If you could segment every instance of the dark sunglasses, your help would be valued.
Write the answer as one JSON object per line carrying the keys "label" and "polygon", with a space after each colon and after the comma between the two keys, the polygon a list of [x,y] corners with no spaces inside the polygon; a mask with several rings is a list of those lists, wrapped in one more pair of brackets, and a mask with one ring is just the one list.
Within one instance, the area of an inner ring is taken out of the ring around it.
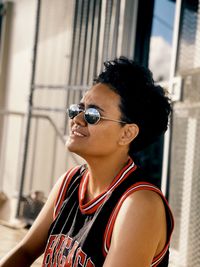
{"label": "dark sunglasses", "polygon": [[97,124],[101,119],[126,124],[126,122],[119,120],[111,119],[100,115],[100,112],[95,108],[88,108],[85,110],[82,108],[77,104],[72,104],[67,110],[68,115],[70,119],[72,119],[82,112],[84,112],[84,120],[89,124],[94,125],[92,124]]}

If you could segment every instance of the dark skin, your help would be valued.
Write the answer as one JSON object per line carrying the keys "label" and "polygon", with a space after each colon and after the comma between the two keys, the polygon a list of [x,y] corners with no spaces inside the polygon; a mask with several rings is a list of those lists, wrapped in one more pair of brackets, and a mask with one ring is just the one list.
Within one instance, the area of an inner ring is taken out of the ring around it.
{"label": "dark skin", "polygon": [[[115,222],[109,251],[104,263],[103,267],[119,267],[124,266],[129,267],[146,267],[150,265],[154,257],[158,255],[164,247],[166,242],[166,223],[165,210],[162,199],[157,193],[150,191],[142,190],[128,196],[122,205],[118,214]],[[129,158],[128,153],[130,143],[139,134],[139,127],[135,124],[128,124],[122,125],[119,123],[107,120],[101,120],[97,125],[90,125],[86,123],[82,112],[70,121],[71,132],[66,145],[69,150],[79,155],[87,162],[89,174],[89,180],[86,195],[86,201],[91,200],[107,189],[114,178],[118,173],[126,164]],[[47,240],[48,230],[53,220],[53,213],[54,203],[63,177],[61,177],[53,189],[44,207],[28,233],[18,246],[11,251],[5,258],[0,261],[0,267],[21,266],[30,266],[33,261],[43,253]],[[92,104],[101,108],[100,112],[102,116],[109,117],[113,119],[119,120],[121,115],[119,107],[120,101],[120,96],[115,93],[106,84],[95,84],[85,95],[81,101],[81,105],[86,108]]]}

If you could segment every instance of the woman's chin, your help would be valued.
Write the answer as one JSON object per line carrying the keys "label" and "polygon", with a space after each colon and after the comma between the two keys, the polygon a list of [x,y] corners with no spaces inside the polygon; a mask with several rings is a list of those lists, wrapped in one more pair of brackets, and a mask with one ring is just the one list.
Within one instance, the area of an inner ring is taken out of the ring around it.
{"label": "woman's chin", "polygon": [[76,152],[73,150],[77,150],[75,148],[75,145],[74,145],[70,142],[67,140],[65,144],[65,147],[71,152]]}
{"label": "woman's chin", "polygon": [[67,149],[69,151],[78,155],[80,155],[79,150],[80,150],[78,146],[76,146],[78,145],[72,142],[69,141],[71,140],[67,140],[65,144],[65,146]]}

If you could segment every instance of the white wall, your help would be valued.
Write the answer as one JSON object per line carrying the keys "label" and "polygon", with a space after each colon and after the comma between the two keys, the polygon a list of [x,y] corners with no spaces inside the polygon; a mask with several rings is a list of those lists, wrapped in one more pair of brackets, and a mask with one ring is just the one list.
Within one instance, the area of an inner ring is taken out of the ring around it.
{"label": "white wall", "polygon": [[[8,66],[5,91],[6,89],[6,99],[5,108],[10,111],[26,112],[27,110],[28,98],[30,85],[32,62],[32,55],[34,34],[36,11],[36,0],[14,0],[12,3],[11,37],[10,35]],[[16,188],[16,184],[19,174],[20,141],[21,135],[21,119],[17,116],[11,117],[9,116],[5,122],[3,142],[2,153],[1,170],[4,170],[1,173],[1,179],[3,179],[3,190],[9,195],[14,195]]]}

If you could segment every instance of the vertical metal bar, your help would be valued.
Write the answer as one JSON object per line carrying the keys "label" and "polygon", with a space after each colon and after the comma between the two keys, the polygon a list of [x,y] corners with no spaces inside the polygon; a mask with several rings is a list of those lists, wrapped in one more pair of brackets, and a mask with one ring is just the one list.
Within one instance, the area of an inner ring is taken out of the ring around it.
{"label": "vertical metal bar", "polygon": [[115,35],[115,21],[116,3],[114,2],[113,1],[111,9],[110,22],[108,26],[109,28],[109,38],[107,37],[108,41],[107,54],[107,58],[105,59],[111,59],[112,49],[113,39],[115,38],[114,33]]}
{"label": "vertical metal bar", "polygon": [[[8,130],[8,116],[7,118],[6,114],[1,114],[2,118],[4,118],[4,130],[2,138],[2,143],[0,151],[0,171],[1,175],[0,184],[0,190],[4,191],[3,190],[3,188],[5,176],[4,177],[5,169],[5,163],[6,147],[6,138]],[[5,117],[6,115],[6,119]]]}
{"label": "vertical metal bar", "polygon": [[96,4],[96,0],[92,1],[90,1],[88,16],[87,37],[88,36],[86,41],[85,58],[83,68],[83,84],[85,85],[87,84],[88,86],[88,78],[90,67],[91,62],[91,58],[92,40],[93,33],[94,15],[94,9]]}
{"label": "vertical metal bar", "polygon": [[121,0],[120,13],[120,22],[119,22],[121,26],[119,29],[118,45],[117,52],[117,56],[124,55],[124,56],[128,56],[130,58],[134,58],[134,54],[136,39],[136,31],[138,15],[138,1],[140,0]]}
{"label": "vertical metal bar", "polygon": [[[182,6],[182,0],[177,0],[176,3],[175,15],[174,28],[173,36],[172,53],[172,57],[170,73],[170,91],[172,92],[173,79],[175,75],[176,69],[177,56],[180,27],[181,12]],[[162,171],[162,183],[161,187],[164,194],[167,195],[169,190],[169,176],[170,160],[171,132],[170,128],[169,128],[165,135],[164,142],[163,158]]]}
{"label": "vertical metal bar", "polygon": [[100,17],[99,23],[100,23],[99,27],[100,29],[98,33],[98,60],[96,68],[96,72],[99,73],[102,69],[103,65],[104,49],[104,35],[106,24],[105,26],[105,21],[106,5],[106,0],[101,0],[100,5],[99,15]]}
{"label": "vertical metal bar", "polygon": [[87,65],[85,63],[84,69],[85,67],[86,78],[87,84],[89,84],[90,78],[90,72],[92,67],[92,63],[94,59],[93,57],[92,59],[92,53],[93,45],[94,28],[95,14],[96,4],[97,6],[96,0],[93,1],[93,6],[91,7],[90,20],[90,38],[88,38],[88,42],[89,46],[88,55],[87,54],[88,58]]}
{"label": "vertical metal bar", "polygon": [[22,163],[22,168],[20,180],[20,185],[18,199],[16,216],[19,217],[20,213],[20,207],[21,199],[23,195],[24,184],[25,178],[25,173],[26,169],[28,152],[28,148],[30,136],[31,119],[32,115],[33,99],[33,97],[34,87],[33,87],[35,79],[36,61],[37,52],[38,44],[39,29],[40,15],[41,4],[41,0],[37,0],[36,22],[35,31],[33,54],[32,71],[30,89],[29,100],[29,104],[27,117],[26,128],[24,145],[24,149]]}
{"label": "vertical metal bar", "polygon": [[72,43],[71,48],[72,46],[71,53],[70,66],[69,79],[68,84],[72,85],[72,77],[73,67],[75,50],[76,36],[76,28],[77,22],[78,12],[79,0],[76,0],[74,12],[74,17],[73,28],[73,32]]}
{"label": "vertical metal bar", "polygon": [[23,148],[22,146],[24,139],[24,130],[25,118],[26,117],[22,116],[21,121],[20,131],[19,148],[20,146],[18,157],[18,162],[17,166],[18,164],[17,173],[17,178],[15,186],[15,191],[17,192],[19,187],[20,186],[18,186],[21,173],[21,166],[22,152]]}
{"label": "vertical metal bar", "polygon": [[[79,4],[79,0],[76,0],[75,4],[74,13],[73,30],[73,34],[71,48],[70,68],[69,74],[69,78],[68,83],[69,85],[73,85],[74,83],[73,77],[75,61],[76,57],[75,56],[76,50],[76,46],[77,40],[76,42],[77,36],[76,31],[78,20]],[[68,107],[71,101],[72,96],[73,92],[73,90],[71,89],[69,89],[66,95],[66,107]],[[68,118],[69,117],[65,116],[64,127],[64,135],[66,135],[68,131]]]}
{"label": "vertical metal bar", "polygon": [[[85,37],[84,35],[85,31],[85,20],[84,16],[86,11],[87,13],[87,9],[88,1],[84,2],[86,1],[80,0],[82,1],[79,1],[78,15],[77,20],[75,32],[76,33],[76,37],[74,45],[75,47],[75,52],[73,60],[74,61],[72,73],[72,83],[77,85],[81,85],[81,74],[83,66],[83,45]],[[80,97],[79,90],[72,90],[73,97],[73,101],[74,103],[78,102]]]}
{"label": "vertical metal bar", "polygon": [[78,78],[78,84],[83,84],[83,77],[84,65],[85,59],[86,47],[86,43],[88,36],[88,30],[87,32],[88,26],[89,8],[89,1],[84,1],[83,10],[82,23],[81,27],[80,40],[80,45],[79,52],[80,50],[79,58],[79,62],[77,70],[78,70],[78,75],[77,80]]}
{"label": "vertical metal bar", "polygon": [[177,58],[178,50],[179,39],[180,25],[181,18],[182,4],[182,0],[177,0],[176,3],[175,15],[174,26],[173,38],[172,51],[172,56],[170,72],[170,79],[173,79],[175,75],[176,71]]}
{"label": "vertical metal bar", "polygon": [[95,60],[93,67],[92,80],[96,75],[97,77],[98,73],[97,69],[98,63],[101,59],[101,57],[99,57],[99,52],[98,54],[100,42],[100,33],[101,27],[100,29],[101,23],[101,15],[102,1],[98,1],[98,3],[97,8],[95,13],[95,17],[97,17],[97,24],[96,33],[97,31],[96,39],[95,52],[94,56]]}
{"label": "vertical metal bar", "polygon": [[121,25],[119,24],[120,20],[120,13],[121,1],[122,0],[118,1],[116,5],[115,18],[114,33],[114,37],[112,41],[112,46],[113,48],[111,52],[111,57],[113,58],[117,56],[117,50],[119,38],[119,28]]}
{"label": "vertical metal bar", "polygon": [[56,158],[57,150],[57,135],[55,131],[55,136],[53,142],[53,157],[51,167],[51,177],[49,190],[50,192],[54,184],[55,172],[56,160],[57,156]]}
{"label": "vertical metal bar", "polygon": [[77,85],[78,80],[77,69],[78,71],[79,61],[80,51],[81,39],[82,23],[83,17],[84,1],[82,0],[81,1],[79,0],[78,14],[77,19],[75,33],[75,44],[74,42],[75,51],[73,59],[72,71],[71,76],[72,74],[72,84],[76,84]]}
{"label": "vertical metal bar", "polygon": [[86,66],[88,69],[87,81],[88,83],[92,84],[93,79],[96,74],[96,67],[98,59],[98,54],[99,36],[99,29],[100,15],[101,1],[99,1],[97,0],[95,3],[92,14],[92,30],[91,41],[90,39],[91,44],[89,56],[89,64],[90,65]]}
{"label": "vertical metal bar", "polygon": [[103,57],[102,61],[105,62],[103,61],[107,60],[109,55],[108,55],[110,39],[110,29],[112,14],[113,4],[113,0],[111,0],[106,2],[106,10],[105,27],[104,33],[103,48]]}
{"label": "vertical metal bar", "polygon": [[[116,54],[118,58],[121,55],[125,55],[122,52],[123,33],[124,30],[126,30],[124,26],[125,18],[125,8],[127,4],[126,0],[121,0],[120,2],[119,13],[120,11],[119,17],[118,34],[118,40]],[[132,29],[130,28],[132,27],[128,28],[128,29]]]}
{"label": "vertical metal bar", "polygon": [[116,1],[118,2],[113,2],[111,14],[109,29],[109,37],[108,52],[107,57],[110,59],[115,57],[116,55],[116,49],[118,41],[118,36],[119,18],[119,9],[121,0]]}
{"label": "vertical metal bar", "polygon": [[[88,7],[89,5],[88,0],[82,0],[81,5],[81,13],[79,22],[77,30],[78,43],[77,41],[78,47],[77,51],[77,56],[75,57],[76,61],[76,63],[75,68],[73,73],[75,78],[73,82],[77,85],[81,85],[82,84],[82,80],[83,60],[83,56],[85,44],[85,41],[87,37],[86,24],[86,15],[88,12]],[[80,90],[75,90],[74,93],[74,101],[72,102],[77,103],[80,99]]]}
{"label": "vertical metal bar", "polygon": [[34,171],[35,169],[36,155],[37,147],[38,131],[39,126],[37,125],[39,125],[39,121],[37,117],[35,117],[35,126],[33,140],[33,149],[32,153],[31,168],[30,174],[29,191],[31,192],[33,188]]}

